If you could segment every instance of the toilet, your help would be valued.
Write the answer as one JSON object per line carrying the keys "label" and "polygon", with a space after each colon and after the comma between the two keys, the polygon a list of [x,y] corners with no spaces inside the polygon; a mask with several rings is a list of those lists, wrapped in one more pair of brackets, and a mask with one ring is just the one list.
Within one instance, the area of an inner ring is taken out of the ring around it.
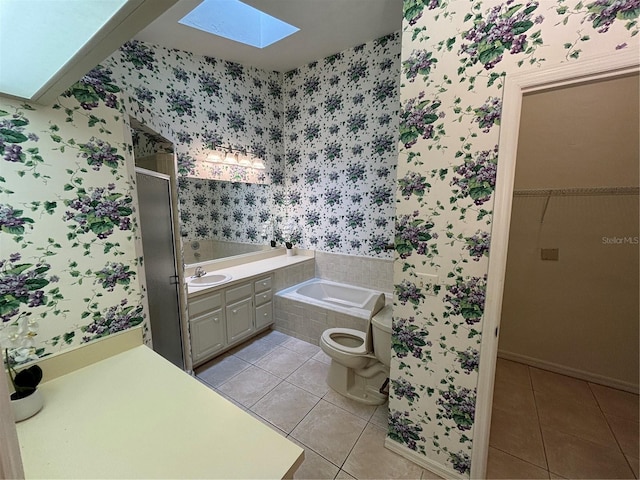
{"label": "toilet", "polygon": [[327,383],[333,390],[350,399],[369,405],[381,405],[387,400],[388,394],[380,392],[385,388],[389,375],[391,351],[391,329],[392,309],[391,305],[384,306],[384,295],[380,296],[378,307],[370,318],[366,332],[347,328],[332,328],[324,331],[320,340],[320,345],[323,351],[332,358],[327,379]]}

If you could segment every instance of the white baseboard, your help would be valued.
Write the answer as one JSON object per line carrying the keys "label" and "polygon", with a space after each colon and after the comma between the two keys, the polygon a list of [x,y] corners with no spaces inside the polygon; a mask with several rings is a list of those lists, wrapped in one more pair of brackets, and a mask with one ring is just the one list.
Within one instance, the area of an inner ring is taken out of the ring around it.
{"label": "white baseboard", "polygon": [[419,454],[413,450],[388,438],[385,438],[384,446],[390,450],[400,455],[427,470],[445,479],[457,479],[466,480],[469,478],[462,475],[458,472],[452,469],[450,469],[439,463],[435,462],[423,455]]}
{"label": "white baseboard", "polygon": [[638,394],[640,390],[639,385],[619,380],[582,370],[527,356],[520,354],[499,349],[498,352],[498,357],[508,360],[510,360],[546,370],[602,385],[629,392]]}

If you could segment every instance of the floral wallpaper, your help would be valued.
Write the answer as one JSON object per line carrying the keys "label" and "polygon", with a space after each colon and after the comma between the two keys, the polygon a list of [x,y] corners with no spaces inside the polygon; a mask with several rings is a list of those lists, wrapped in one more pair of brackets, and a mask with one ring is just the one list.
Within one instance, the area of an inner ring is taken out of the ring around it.
{"label": "floral wallpaper", "polygon": [[[189,240],[212,238],[241,243],[263,243],[267,240],[271,240],[271,229],[267,232],[263,230],[264,224],[271,224],[273,206],[271,191],[268,185],[234,182],[227,182],[181,177],[179,181],[180,196],[179,200],[180,206],[181,235]],[[269,233],[268,239],[262,238],[265,233]]]}
{"label": "floral wallpaper", "polygon": [[86,75],[52,105],[47,107],[0,97],[0,294],[1,335],[6,341],[11,331],[20,328],[38,331],[28,344],[12,346],[31,348],[29,358],[41,357],[69,347],[112,334],[146,322],[146,307],[139,281],[140,267],[136,253],[137,229],[136,201],[132,173],[131,140],[123,136],[123,113],[118,87],[111,83],[108,70],[100,67]]}
{"label": "floral wallpaper", "polygon": [[301,233],[300,242],[302,247],[337,253],[392,258],[384,246],[393,243],[397,154],[397,137],[399,109],[400,33],[396,32],[285,73],[283,82],[284,112],[284,163],[272,173],[276,203],[286,205],[288,215]]}
{"label": "floral wallpaper", "polygon": [[[179,195],[190,199],[181,201],[181,218],[190,237],[198,229],[197,239],[207,230],[218,240],[238,239],[252,243],[267,220],[272,223],[276,238],[282,242],[285,224],[292,224],[294,242],[302,247],[351,254],[391,258],[384,246],[393,241],[394,188],[397,153],[395,138],[398,122],[399,100],[398,84],[400,47],[400,34],[396,33],[331,56],[282,75],[224,61],[133,41],[126,44],[104,63],[113,71],[113,79],[128,95],[125,100],[133,116],[176,143],[180,175],[230,181],[246,185],[241,189],[250,189],[249,183],[266,183],[272,186],[272,208],[254,212],[253,205],[235,201],[254,197],[242,194],[234,200],[231,210],[222,202],[208,212],[203,212],[204,205],[192,205],[194,184],[181,181]],[[204,161],[214,150],[228,145],[249,151],[264,159],[266,171],[214,164]],[[223,224],[206,223],[211,214],[223,219]],[[250,225],[249,217],[260,218],[259,224]],[[239,219],[240,209],[251,210]],[[263,218],[266,210],[272,214],[270,219]]]}
{"label": "floral wallpaper", "polygon": [[[199,56],[189,52],[170,49],[133,40],[127,43],[103,62],[113,73],[114,82],[125,92],[124,101],[130,114],[138,120],[174,143],[178,158],[180,175],[252,183],[268,183],[271,170],[281,162],[282,109],[281,74],[210,57]],[[264,161],[266,171],[214,164],[205,161],[212,152],[230,147],[251,152]]]}
{"label": "floral wallpaper", "polygon": [[[588,1],[560,0],[541,2],[489,1],[405,0],[401,68],[400,152],[398,161],[395,284],[389,439],[424,457],[425,462],[453,475],[470,476],[476,398],[490,238],[502,101],[501,89],[505,74],[527,69],[572,62],[583,57],[608,54],[637,45],[640,6],[636,0],[602,0]],[[417,272],[437,274],[443,283],[426,292],[417,279]]]}

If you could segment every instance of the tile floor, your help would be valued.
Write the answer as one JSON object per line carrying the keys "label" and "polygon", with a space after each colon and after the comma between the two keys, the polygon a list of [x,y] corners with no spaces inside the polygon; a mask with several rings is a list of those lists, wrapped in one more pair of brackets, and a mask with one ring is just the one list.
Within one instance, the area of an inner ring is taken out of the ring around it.
{"label": "tile floor", "polygon": [[269,331],[196,369],[196,376],[210,387],[305,449],[305,460],[293,478],[304,479],[434,479],[440,478],[385,448],[384,443],[387,426],[387,404],[376,407],[359,404],[336,394],[325,383],[330,360],[319,347],[275,331]]}
{"label": "tile floor", "polygon": [[[440,478],[383,447],[387,422],[387,406],[365,406],[336,394],[326,384],[325,379],[330,360],[319,347],[275,331],[267,331],[197,369],[196,374],[199,379],[246,411],[305,448],[305,460],[294,476],[300,479],[435,479]],[[529,479],[638,478],[638,396],[498,358],[496,375],[487,478]]]}
{"label": "tile floor", "polygon": [[628,479],[638,478],[639,466],[639,401],[637,395],[606,387],[499,358],[497,362],[487,478],[551,478],[584,479],[588,478],[609,479],[613,478]]}

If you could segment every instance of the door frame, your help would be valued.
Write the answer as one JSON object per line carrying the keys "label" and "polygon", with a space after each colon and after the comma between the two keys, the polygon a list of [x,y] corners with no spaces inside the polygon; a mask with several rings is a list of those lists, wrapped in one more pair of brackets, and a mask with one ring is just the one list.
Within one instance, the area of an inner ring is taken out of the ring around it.
{"label": "door frame", "polygon": [[485,478],[488,456],[494,382],[507,256],[521,109],[524,94],[581,83],[632,74],[639,71],[640,53],[639,48],[630,48],[605,56],[593,57],[569,63],[506,75],[504,84],[498,159],[488,271],[481,353],[479,368],[471,469],[471,478]]}

